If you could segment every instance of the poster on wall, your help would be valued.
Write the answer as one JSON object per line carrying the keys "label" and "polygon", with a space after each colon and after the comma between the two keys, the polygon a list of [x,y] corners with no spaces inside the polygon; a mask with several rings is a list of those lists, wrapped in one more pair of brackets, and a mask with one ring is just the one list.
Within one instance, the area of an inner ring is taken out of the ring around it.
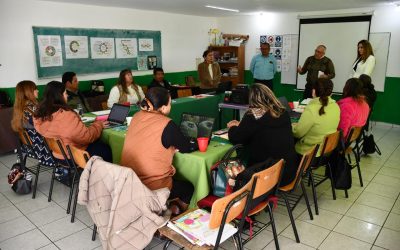
{"label": "poster on wall", "polygon": [[149,56],[147,57],[148,65],[148,69],[153,69],[157,67],[157,56]]}
{"label": "poster on wall", "polygon": [[89,57],[88,48],[88,37],[86,36],[64,36],[64,40],[65,48],[66,59],[74,59],[87,58]]}
{"label": "poster on wall", "polygon": [[148,70],[148,61],[147,56],[138,56],[137,59],[137,67],[139,71],[142,70]]}
{"label": "poster on wall", "polygon": [[151,51],[155,50],[153,48],[153,39],[143,38],[144,39],[139,39],[139,51]]}
{"label": "poster on wall", "polygon": [[40,63],[40,67],[52,67],[61,66],[63,65],[62,52],[61,42],[61,38],[60,36],[50,35],[38,35],[37,38],[37,42],[39,50]]}
{"label": "poster on wall", "polygon": [[115,38],[116,52],[117,59],[118,58],[136,58],[137,56],[137,39],[135,38]]}
{"label": "poster on wall", "polygon": [[91,50],[91,55],[92,59],[111,59],[115,58],[114,38],[106,38],[92,37],[90,38]]}

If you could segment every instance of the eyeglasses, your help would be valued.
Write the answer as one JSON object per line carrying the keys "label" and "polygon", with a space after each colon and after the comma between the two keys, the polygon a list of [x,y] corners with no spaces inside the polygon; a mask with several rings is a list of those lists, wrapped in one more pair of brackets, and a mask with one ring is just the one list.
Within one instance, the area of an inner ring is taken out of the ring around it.
{"label": "eyeglasses", "polygon": [[324,52],[325,51],[315,50],[316,53],[323,54]]}

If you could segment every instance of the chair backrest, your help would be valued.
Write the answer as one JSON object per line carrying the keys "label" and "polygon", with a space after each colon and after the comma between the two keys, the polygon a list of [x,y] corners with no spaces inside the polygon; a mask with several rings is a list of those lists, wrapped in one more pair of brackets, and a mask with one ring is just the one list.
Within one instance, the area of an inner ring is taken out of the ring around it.
{"label": "chair backrest", "polygon": [[18,135],[20,140],[22,144],[28,146],[32,146],[32,143],[28,136],[26,131],[24,130],[20,131],[19,130]]}
{"label": "chair backrest", "polygon": [[70,157],[76,165],[76,166],[81,168],[85,168],[86,164],[89,160],[90,156],[88,152],[77,148],[69,145],[66,145],[66,147]]}
{"label": "chair backrest", "polygon": [[47,138],[46,136],[45,140],[48,146],[52,152],[59,155],[63,155],[64,157],[64,159],[68,159],[67,154],[66,156],[65,151],[63,152],[60,148],[58,143],[59,139],[55,138]]}
{"label": "chair backrest", "polygon": [[360,137],[363,127],[352,126],[350,129],[350,131],[348,135],[346,145],[349,145],[355,141]]}
{"label": "chair backrest", "polygon": [[323,156],[326,156],[333,152],[337,147],[341,138],[341,132],[339,131],[337,131],[333,133],[325,136],[325,137],[322,144],[321,154],[319,155]]}
{"label": "chair backrest", "polygon": [[256,180],[254,190],[252,195],[252,199],[255,199],[269,192],[279,185],[284,164],[284,160],[282,159],[276,163],[272,166],[262,171],[255,173],[252,178],[254,183]]}
{"label": "chair backrest", "polygon": [[56,163],[51,152],[51,150],[43,137],[34,129],[26,129],[26,134],[32,144],[31,143],[34,152],[40,164],[42,164],[46,166],[54,166]]}
{"label": "chair backrest", "polygon": [[249,195],[253,182],[252,180],[242,187],[242,188],[231,194],[222,198],[218,199],[213,203],[210,217],[209,228],[212,229],[218,228],[222,224],[228,223],[239,216],[244,210],[247,202],[247,198]]}
{"label": "chair backrest", "polygon": [[319,147],[318,143],[309,151],[307,153],[303,155],[297,170],[296,175],[296,176],[293,181],[289,184],[279,189],[286,191],[291,191],[297,186],[303,175],[308,169],[313,161],[318,151]]}

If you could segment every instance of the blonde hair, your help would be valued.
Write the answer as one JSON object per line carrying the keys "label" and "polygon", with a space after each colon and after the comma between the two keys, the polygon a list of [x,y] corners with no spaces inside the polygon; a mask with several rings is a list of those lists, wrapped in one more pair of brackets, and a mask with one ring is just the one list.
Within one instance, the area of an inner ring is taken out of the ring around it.
{"label": "blonde hair", "polygon": [[34,92],[37,88],[36,84],[34,82],[26,80],[27,81],[22,81],[17,84],[16,89],[14,106],[13,111],[13,117],[11,122],[11,126],[14,131],[17,132],[22,131],[23,127],[22,128],[23,122],[23,116],[24,110],[27,104],[30,103],[37,104],[37,101]]}
{"label": "blonde hair", "polygon": [[256,83],[251,86],[249,93],[249,105],[250,109],[258,109],[264,112],[265,113],[269,112],[271,116],[275,118],[279,118],[284,112],[285,108],[276,97],[272,91],[266,86],[262,84],[258,83]]}

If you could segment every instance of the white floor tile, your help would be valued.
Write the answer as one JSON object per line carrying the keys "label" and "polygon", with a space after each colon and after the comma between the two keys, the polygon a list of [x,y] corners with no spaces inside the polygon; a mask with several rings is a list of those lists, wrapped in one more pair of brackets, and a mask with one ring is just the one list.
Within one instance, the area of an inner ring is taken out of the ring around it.
{"label": "white floor tile", "polygon": [[396,199],[400,192],[400,190],[397,188],[390,186],[382,184],[372,182],[367,186],[365,190],[366,192],[375,193],[375,194],[390,198],[395,199]]}
{"label": "white floor tile", "polygon": [[344,216],[337,226],[335,227],[334,231],[343,234],[369,243],[373,243],[378,234],[381,227],[377,226],[373,224],[369,223],[356,219],[345,216]]}
{"label": "white floor tile", "polygon": [[308,213],[306,210],[299,218],[299,220],[318,226],[331,230],[334,228],[343,216],[343,215],[336,213],[323,209],[319,209],[319,215],[314,214],[313,219],[311,221]]}
{"label": "white floor tile", "polygon": [[62,250],[73,250],[77,249],[86,250],[90,250],[95,248],[101,246],[101,244],[97,236],[95,241],[91,241],[92,234],[92,230],[88,228],[87,228],[83,230],[82,230],[60,240],[55,242],[56,245]]}
{"label": "white floor tile", "polygon": [[375,243],[375,245],[391,250],[398,250],[400,245],[400,232],[391,230],[389,229],[383,228],[378,237]]}
{"label": "white floor tile", "polygon": [[[330,232],[330,230],[304,222],[300,220],[296,220],[296,225],[300,240],[300,242],[306,245],[316,248],[321,244]],[[293,240],[295,240],[295,238],[292,227],[288,227],[283,231],[281,235],[289,238]]]}
{"label": "white floor tile", "polygon": [[54,221],[39,228],[42,232],[48,236],[53,242],[57,241],[70,235],[82,230],[87,227],[83,224],[83,223],[78,220],[77,220],[73,223],[70,222],[70,216],[68,216],[61,219]]}
{"label": "white floor tile", "polygon": [[17,218],[23,216],[23,215],[14,205],[10,205],[2,208],[0,208],[0,224]]}
{"label": "white floor tile", "polygon": [[330,234],[321,245],[318,249],[323,250],[333,250],[342,249],[361,250],[368,250],[371,248],[371,244],[355,239],[339,233],[333,232],[330,233]]}
{"label": "white floor tile", "polygon": [[392,230],[399,231],[400,231],[400,214],[390,213],[384,225],[385,228],[388,228]]}
{"label": "white floor tile", "polygon": [[52,222],[60,219],[64,217],[70,217],[70,215],[67,215],[65,210],[53,202],[51,202],[49,207],[44,208],[32,213],[27,214],[28,219],[32,221],[37,227],[39,227]]}
{"label": "white floor tile", "polygon": [[354,218],[361,220],[381,226],[382,226],[389,213],[389,212],[375,208],[355,203],[349,210],[346,214],[346,216]]}
{"label": "white floor tile", "polygon": [[[280,249],[283,250],[309,250],[316,249],[309,246],[305,245],[301,243],[297,243],[296,241],[283,236],[278,236],[278,240]],[[274,241],[271,241],[268,246],[263,249],[264,250],[272,250],[276,249]]]}
{"label": "white floor tile", "polygon": [[1,224],[0,225],[0,242],[1,242],[12,237],[22,234],[35,228],[35,227],[26,217],[22,216],[10,221],[5,222]]}
{"label": "white floor tile", "polygon": [[389,198],[385,197],[372,193],[366,192],[364,191],[356,201],[356,203],[357,203],[373,207],[387,211],[390,211],[393,205],[394,201],[394,199]]}
{"label": "white floor tile", "polygon": [[4,241],[0,243],[0,249],[5,250],[11,250],[22,249],[24,250],[37,249],[47,245],[51,243],[49,239],[41,232],[37,229],[34,229],[34,230],[21,234],[17,236]]}

